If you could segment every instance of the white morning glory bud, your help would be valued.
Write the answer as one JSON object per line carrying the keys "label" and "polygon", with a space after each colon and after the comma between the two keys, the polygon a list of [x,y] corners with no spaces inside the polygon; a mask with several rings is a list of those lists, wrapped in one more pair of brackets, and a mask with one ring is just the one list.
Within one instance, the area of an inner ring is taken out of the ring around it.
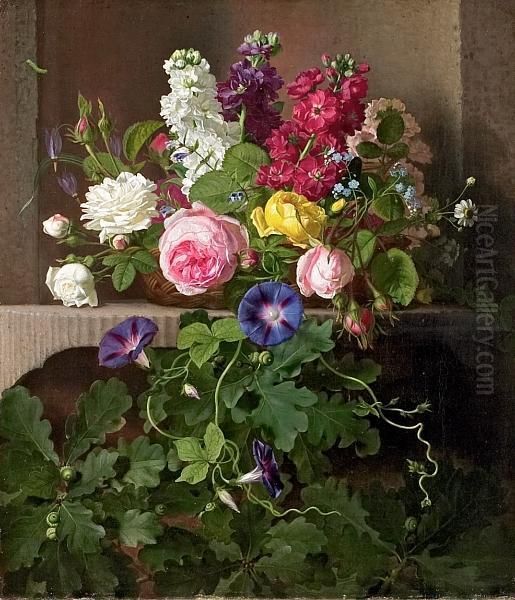
{"label": "white morning glory bud", "polygon": [[240,511],[234,500],[231,495],[227,490],[223,489],[217,489],[217,495],[221,502],[228,506],[232,510],[240,514]]}
{"label": "white morning glory bud", "polygon": [[182,393],[188,397],[197,399],[201,399],[197,389],[192,385],[188,383],[185,383],[182,389]]}

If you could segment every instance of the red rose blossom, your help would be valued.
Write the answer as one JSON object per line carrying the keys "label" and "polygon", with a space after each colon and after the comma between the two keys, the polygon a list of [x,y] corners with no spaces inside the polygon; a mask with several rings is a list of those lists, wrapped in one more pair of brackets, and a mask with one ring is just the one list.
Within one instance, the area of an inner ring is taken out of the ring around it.
{"label": "red rose blossom", "polygon": [[334,163],[330,162],[326,163],[323,157],[318,157],[308,156],[300,162],[295,175],[293,188],[295,192],[303,195],[312,201],[318,201],[327,195],[337,181],[339,174],[339,169]]}
{"label": "red rose blossom", "polygon": [[295,106],[293,112],[293,119],[297,122],[309,133],[319,133],[326,130],[339,119],[339,99],[331,91],[325,90],[318,90],[309,94],[306,99]]}
{"label": "red rose blossom", "polygon": [[293,82],[289,83],[287,86],[287,92],[290,97],[297,100],[303,99],[308,93],[315,91],[316,87],[324,81],[324,76],[319,68],[312,68],[298,74]]}

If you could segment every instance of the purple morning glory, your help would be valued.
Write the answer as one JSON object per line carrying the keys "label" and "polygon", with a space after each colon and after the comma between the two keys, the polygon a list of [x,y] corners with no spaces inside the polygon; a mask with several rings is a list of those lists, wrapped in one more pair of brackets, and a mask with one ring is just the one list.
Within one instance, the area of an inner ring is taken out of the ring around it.
{"label": "purple morning glory", "polygon": [[277,498],[283,490],[283,485],[281,481],[278,466],[273,451],[272,447],[256,439],[253,442],[253,453],[254,459],[257,465],[254,470],[242,476],[238,479],[238,483],[252,483],[261,482],[265,487],[272,498]]}
{"label": "purple morning glory", "polygon": [[144,350],[152,341],[158,330],[157,325],[149,318],[133,316],[126,319],[105,333],[99,345],[99,365],[111,368],[119,368],[131,363],[137,363],[148,368],[149,362]]}
{"label": "purple morning glory", "polygon": [[255,343],[262,346],[270,346],[277,345],[292,337],[300,327],[303,317],[303,306],[301,298],[290,286],[279,282],[267,282],[257,284],[250,288],[242,299],[238,309],[238,317],[242,331]]}
{"label": "purple morning glory", "polygon": [[59,132],[58,128],[54,128],[50,129],[45,129],[44,134],[46,151],[50,159],[55,161],[61,153],[62,147],[62,138]]}
{"label": "purple morning glory", "polygon": [[57,176],[57,180],[60,187],[65,193],[75,199],[78,196],[77,191],[77,181],[75,177],[72,173],[66,171],[61,175]]}

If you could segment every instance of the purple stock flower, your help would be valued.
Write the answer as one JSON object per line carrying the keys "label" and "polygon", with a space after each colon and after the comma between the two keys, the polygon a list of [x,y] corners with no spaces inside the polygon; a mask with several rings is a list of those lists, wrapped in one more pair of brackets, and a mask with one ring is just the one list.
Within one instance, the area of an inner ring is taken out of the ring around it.
{"label": "purple stock flower", "polygon": [[259,92],[264,80],[264,76],[262,71],[252,66],[246,59],[231,65],[229,77],[226,82],[218,84],[218,97],[224,110],[234,109],[240,106],[244,101],[252,103]]}
{"label": "purple stock flower", "polygon": [[303,317],[303,305],[300,295],[289,286],[279,282],[266,282],[257,284],[248,290],[240,303],[238,310],[238,318],[242,329],[252,342],[262,346],[270,346],[277,345],[292,337],[300,327]]}
{"label": "purple stock flower", "polygon": [[77,181],[75,177],[72,173],[66,171],[61,175],[57,176],[57,182],[60,187],[65,193],[75,199],[78,196],[77,191]]}
{"label": "purple stock flower", "polygon": [[254,56],[261,55],[268,60],[270,58],[273,48],[272,44],[268,43],[263,44],[257,41],[250,42],[245,42],[238,47],[237,52],[245,56]]}
{"label": "purple stock flower", "polygon": [[149,318],[133,316],[126,319],[105,333],[99,345],[99,365],[111,368],[119,368],[131,363],[137,363],[148,368],[149,362],[144,350],[152,341],[158,330],[157,325]]}
{"label": "purple stock flower", "polygon": [[272,447],[256,439],[253,442],[253,453],[254,459],[257,465],[254,470],[242,476],[238,480],[239,484],[261,482],[265,487],[272,498],[277,498],[283,490],[283,485],[281,481],[278,466],[273,451]]}
{"label": "purple stock flower", "polygon": [[45,144],[46,150],[48,155],[51,160],[56,160],[60,154],[62,149],[62,138],[59,132],[58,128],[54,128],[50,129],[45,129],[44,134]]}

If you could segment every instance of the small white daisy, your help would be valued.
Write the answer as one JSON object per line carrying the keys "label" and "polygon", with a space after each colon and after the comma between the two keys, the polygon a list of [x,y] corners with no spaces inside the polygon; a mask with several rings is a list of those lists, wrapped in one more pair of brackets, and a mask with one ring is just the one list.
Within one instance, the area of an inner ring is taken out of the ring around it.
{"label": "small white daisy", "polygon": [[462,227],[472,227],[478,219],[478,210],[476,206],[471,199],[466,199],[468,200],[463,200],[456,204],[454,208],[454,217],[458,220],[458,225]]}

